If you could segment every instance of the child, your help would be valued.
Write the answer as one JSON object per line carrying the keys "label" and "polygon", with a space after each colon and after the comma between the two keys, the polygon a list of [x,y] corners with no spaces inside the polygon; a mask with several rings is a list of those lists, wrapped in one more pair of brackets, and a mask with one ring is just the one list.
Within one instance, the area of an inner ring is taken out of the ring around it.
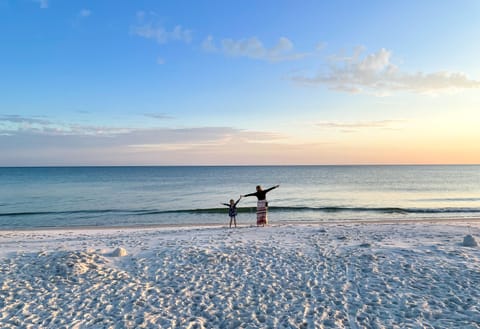
{"label": "child", "polygon": [[232,220],[234,223],[235,228],[237,227],[236,218],[237,213],[237,209],[236,207],[242,197],[241,195],[240,197],[236,202],[232,199],[231,199],[229,204],[225,203],[221,203],[221,204],[229,207],[230,224],[229,225],[230,229],[232,226]]}

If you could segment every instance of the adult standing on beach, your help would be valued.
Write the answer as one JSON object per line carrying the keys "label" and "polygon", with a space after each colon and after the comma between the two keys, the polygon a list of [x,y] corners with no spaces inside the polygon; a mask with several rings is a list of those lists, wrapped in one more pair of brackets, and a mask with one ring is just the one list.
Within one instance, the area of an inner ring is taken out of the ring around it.
{"label": "adult standing on beach", "polygon": [[261,226],[259,225],[265,226],[268,222],[267,214],[268,208],[268,203],[266,199],[266,194],[270,191],[274,189],[279,187],[281,185],[276,185],[272,187],[265,190],[263,190],[261,186],[257,184],[256,188],[256,192],[244,195],[242,196],[245,197],[252,196],[256,196],[258,201],[257,202],[257,226]]}

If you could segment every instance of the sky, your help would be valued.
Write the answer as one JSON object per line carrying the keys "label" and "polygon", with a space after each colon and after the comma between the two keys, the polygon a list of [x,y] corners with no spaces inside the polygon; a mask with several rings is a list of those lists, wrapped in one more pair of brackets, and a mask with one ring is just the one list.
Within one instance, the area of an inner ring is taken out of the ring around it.
{"label": "sky", "polygon": [[264,0],[221,1],[17,0],[0,0],[0,166],[167,165],[223,165],[480,164],[480,15],[480,2],[476,0],[445,1],[429,0],[382,1],[378,0],[298,1]]}

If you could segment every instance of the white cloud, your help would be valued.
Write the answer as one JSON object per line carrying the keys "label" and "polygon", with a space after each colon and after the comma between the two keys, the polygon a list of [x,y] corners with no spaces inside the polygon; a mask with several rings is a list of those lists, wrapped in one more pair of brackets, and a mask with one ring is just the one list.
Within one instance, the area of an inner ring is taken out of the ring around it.
{"label": "white cloud", "polygon": [[35,0],[33,1],[39,3],[40,7],[40,8],[45,9],[49,7],[49,5],[48,0]]}
{"label": "white cloud", "polygon": [[189,44],[192,40],[192,31],[188,29],[184,28],[180,25],[176,25],[172,30],[169,30],[164,27],[158,22],[158,18],[156,14],[151,12],[147,13],[140,11],[136,13],[137,24],[131,27],[131,34],[139,36],[147,39],[151,39],[155,40],[158,44],[163,44],[167,43],[171,41],[181,41]]}
{"label": "white cloud", "polygon": [[144,116],[151,118],[159,119],[163,120],[164,119],[172,119],[172,117],[164,113],[145,113]]}
{"label": "white cloud", "polygon": [[187,29],[182,28],[182,26],[178,25],[177,25],[170,34],[171,39],[175,40],[179,40],[183,41],[187,43],[190,43],[192,39],[192,31]]}
{"label": "white cloud", "polygon": [[327,44],[324,42],[321,42],[317,43],[317,44],[315,48],[316,51],[322,51],[326,48]]}
{"label": "white cloud", "polygon": [[161,57],[157,57],[157,64],[162,65],[166,63],[165,60]]}
{"label": "white cloud", "polygon": [[182,41],[186,43],[190,43],[192,39],[192,31],[184,28],[178,24],[173,30],[169,31],[162,27],[156,26],[150,23],[145,25],[133,26],[131,29],[131,33],[138,36],[149,39],[153,39],[160,44],[164,44],[170,41]]}
{"label": "white cloud", "polygon": [[213,36],[210,35],[203,41],[202,46],[203,50],[209,52],[214,52],[218,50],[214,44],[213,40]]}
{"label": "white cloud", "polygon": [[220,46],[217,47],[212,36],[208,36],[202,43],[202,48],[206,51],[212,52],[219,51],[228,56],[235,57],[246,57],[259,60],[276,61],[297,60],[310,55],[306,53],[293,53],[294,46],[292,41],[285,37],[281,37],[273,47],[268,48],[256,37],[245,39],[234,40],[229,38],[222,39],[220,42]]}
{"label": "white cloud", "polygon": [[12,135],[25,133],[32,134],[60,136],[76,135],[91,136],[95,135],[106,136],[111,136],[130,131],[130,129],[122,128],[95,126],[90,126],[52,121],[42,117],[26,117],[18,115],[0,115],[0,133],[4,133]]}
{"label": "white cloud", "polygon": [[291,77],[293,81],[308,85],[324,85],[333,90],[355,93],[372,93],[378,95],[387,95],[393,92],[403,91],[416,93],[433,94],[455,91],[461,89],[480,87],[480,81],[469,79],[464,73],[456,72],[441,71],[430,73],[418,72],[414,73],[404,72],[391,62],[392,52],[382,47],[378,52],[362,56],[365,51],[363,47],[357,47],[352,56],[333,56],[328,59],[328,68],[313,75],[302,74]]}
{"label": "white cloud", "polygon": [[87,9],[82,9],[79,14],[80,17],[89,17],[91,15],[91,11]]}
{"label": "white cloud", "polygon": [[280,58],[285,53],[287,53],[293,50],[293,44],[288,38],[282,37],[281,37],[278,42],[269,52],[269,56],[272,58]]}
{"label": "white cloud", "polygon": [[34,116],[30,117],[26,117],[19,115],[0,115],[0,125],[7,124],[49,124],[51,121],[48,120],[43,117]]}
{"label": "white cloud", "polygon": [[[256,154],[257,141],[270,142],[276,144],[281,143],[284,137],[275,133],[243,130],[231,127],[152,128],[133,128],[109,127],[90,125],[68,124],[35,118],[15,116],[1,116],[0,121],[0,148],[2,152],[0,159],[0,165],[39,165],[68,164],[72,165],[91,164],[160,164],[171,163],[196,164],[217,162],[222,163],[240,161],[246,161],[246,155]],[[239,155],[240,149],[245,154]],[[271,147],[264,146],[269,151]]]}
{"label": "white cloud", "polygon": [[230,39],[222,39],[222,48],[224,52],[228,55],[233,56],[240,56],[238,57],[244,56],[252,58],[261,58],[266,56],[267,52],[261,41],[254,37],[248,39],[242,39],[237,41]]}
{"label": "white cloud", "polygon": [[377,120],[375,121],[353,121],[349,122],[345,121],[322,121],[315,124],[316,126],[324,128],[329,128],[346,130],[350,131],[358,129],[370,129],[374,128],[385,129],[398,129],[406,120]]}
{"label": "white cloud", "polygon": [[[284,136],[269,132],[250,131],[229,127],[196,127],[179,129],[167,128],[145,129],[132,130],[109,135],[89,135],[81,134],[59,135],[52,132],[41,133],[29,131],[21,131],[13,133],[0,133],[0,148],[2,152],[0,159],[0,166],[34,165],[130,165],[189,164],[193,165],[208,164],[284,164],[286,154],[295,154],[299,152],[299,146],[286,143]],[[291,161],[298,158],[292,156]]]}
{"label": "white cloud", "polygon": [[[70,136],[77,138],[88,137],[105,138],[111,143],[115,143],[119,145],[152,145],[178,143],[202,143],[222,140],[231,138],[233,136],[241,137],[245,140],[268,140],[280,138],[278,135],[270,133],[256,133],[230,127],[207,127],[177,128],[146,128],[101,126],[59,122],[39,117],[26,117],[18,115],[0,115],[0,134],[10,135],[8,136],[25,135],[48,136],[57,138],[61,136],[66,137]],[[157,119],[170,119],[171,117],[162,113],[146,113],[145,116]]]}

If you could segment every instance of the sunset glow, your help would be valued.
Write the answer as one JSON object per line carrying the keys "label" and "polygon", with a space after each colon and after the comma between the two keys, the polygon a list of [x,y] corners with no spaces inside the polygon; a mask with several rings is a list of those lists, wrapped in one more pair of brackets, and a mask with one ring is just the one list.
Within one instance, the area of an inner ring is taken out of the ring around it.
{"label": "sunset glow", "polygon": [[0,54],[0,166],[101,165],[203,165],[362,164],[480,164],[480,45],[478,41],[480,2],[471,0],[457,2],[413,1],[365,3],[351,0],[330,2],[312,1],[169,1],[120,1],[0,0],[1,49]]}

